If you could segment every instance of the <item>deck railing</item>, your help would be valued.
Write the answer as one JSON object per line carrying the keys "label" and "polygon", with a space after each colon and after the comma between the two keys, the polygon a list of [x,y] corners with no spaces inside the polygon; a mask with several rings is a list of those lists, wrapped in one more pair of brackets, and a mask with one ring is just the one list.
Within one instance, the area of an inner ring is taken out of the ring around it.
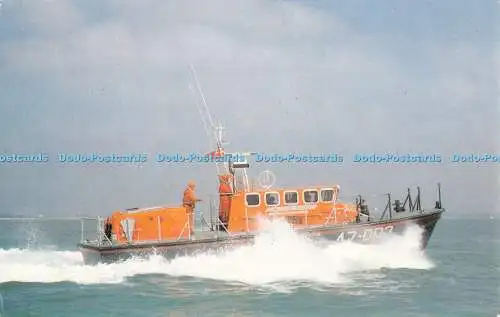
{"label": "deck railing", "polygon": [[[215,212],[216,205],[214,200],[210,200],[209,215],[208,220],[203,213],[196,210],[194,211],[192,221],[186,221],[180,233],[175,239],[175,241],[185,239],[184,235],[188,229],[188,235],[187,239],[191,240],[196,237],[191,234],[192,231],[197,232],[205,232],[212,231],[217,238],[223,231],[225,236],[230,235],[226,226],[220,219],[217,212]],[[81,243],[91,243],[99,246],[110,245],[117,243],[113,232],[111,238],[106,235],[105,228],[105,222],[103,217],[82,217],[84,218],[79,218],[81,223]],[[157,228],[157,239],[154,241],[166,241],[162,234],[160,219],[160,216],[157,216],[156,224]],[[133,237],[135,236],[136,240],[140,240],[140,236],[141,230],[134,228],[131,232]],[[87,230],[86,222],[91,222],[95,223],[90,226],[95,229]],[[120,223],[120,230],[126,232],[128,228],[122,228]]]}

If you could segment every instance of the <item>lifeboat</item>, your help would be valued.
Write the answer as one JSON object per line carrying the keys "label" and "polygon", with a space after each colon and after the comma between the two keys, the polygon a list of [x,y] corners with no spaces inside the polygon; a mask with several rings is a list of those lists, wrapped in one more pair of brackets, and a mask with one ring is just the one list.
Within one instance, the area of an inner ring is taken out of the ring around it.
{"label": "lifeboat", "polygon": [[[275,176],[269,171],[264,171],[253,182],[249,182],[248,171],[250,165],[247,159],[254,153],[221,154],[223,149],[219,148],[208,155],[218,163],[220,186],[215,198],[208,200],[209,204],[199,203],[194,209],[181,203],[177,205],[119,210],[106,217],[82,218],[82,239],[78,246],[86,264],[107,263],[156,254],[160,254],[168,258],[210,250],[233,247],[252,242],[261,229],[262,220],[273,221],[277,219],[288,222],[291,228],[299,233],[336,242],[349,241],[360,243],[374,243],[387,234],[401,233],[410,225],[415,224],[423,228],[421,247],[425,248],[438,221],[445,210],[441,203],[441,188],[438,183],[438,198],[432,208],[422,209],[419,186],[416,197],[412,197],[410,188],[406,194],[406,198],[399,200],[388,194],[384,211],[377,216],[366,203],[362,196],[357,196],[351,203],[340,200],[340,186],[337,184],[296,187],[274,187]],[[91,220],[96,221],[96,234],[89,237],[85,235],[86,223]],[[229,159],[215,160],[213,157],[229,155]],[[231,157],[243,157],[243,160],[232,160]],[[206,206],[206,210],[199,210],[198,205]]]}
{"label": "lifeboat", "polygon": [[[86,264],[121,261],[129,258],[160,254],[170,258],[191,253],[230,248],[252,242],[261,229],[262,220],[273,221],[279,219],[286,222],[298,233],[334,242],[351,241],[359,243],[375,243],[388,234],[401,233],[410,225],[419,225],[423,230],[420,247],[426,247],[436,224],[445,210],[441,203],[441,191],[438,183],[438,198],[432,208],[421,208],[420,187],[414,200],[409,188],[405,199],[399,200],[388,194],[384,210],[380,215],[367,205],[363,196],[353,197],[352,201],[341,201],[340,196],[340,187],[337,183],[296,187],[282,187],[274,186],[276,178],[272,172],[266,170],[253,179],[249,177],[250,158],[257,153],[248,152],[228,153],[224,150],[223,127],[214,125],[194,69],[191,64],[192,71],[204,108],[197,104],[200,114],[206,113],[203,121],[208,134],[213,136],[217,148],[206,155],[206,161],[215,163],[219,185],[215,198],[197,204],[194,192],[186,191],[182,202],[174,205],[118,210],[105,217],[82,218],[82,238],[78,245]],[[88,220],[94,222],[91,236],[87,236]]]}

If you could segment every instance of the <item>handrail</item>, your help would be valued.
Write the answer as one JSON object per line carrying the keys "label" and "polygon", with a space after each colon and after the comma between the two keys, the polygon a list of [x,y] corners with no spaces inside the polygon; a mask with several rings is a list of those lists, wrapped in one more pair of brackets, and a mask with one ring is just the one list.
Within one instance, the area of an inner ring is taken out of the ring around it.
{"label": "handrail", "polygon": [[[106,236],[105,232],[102,231],[103,225],[102,221],[100,224],[99,222],[99,230],[101,234],[104,233],[105,240],[109,242],[111,246],[113,244],[111,240]],[[99,240],[100,245],[102,240],[100,239],[99,239]]]}
{"label": "handrail", "polygon": [[125,213],[130,214],[159,209],[172,208],[176,208],[180,206],[176,204],[167,204],[165,205],[154,206],[148,207],[143,207],[131,208],[127,208],[120,210],[121,213]]}
{"label": "handrail", "polygon": [[184,232],[186,229],[186,228],[189,224],[189,218],[185,223],[184,227],[183,228],[183,229],[179,235],[176,240],[179,241],[177,240],[181,240],[180,239],[184,233]]}
{"label": "handrail", "polygon": [[158,241],[161,241],[162,239],[161,223],[160,216],[157,216],[157,227],[158,237]]}
{"label": "handrail", "polygon": [[101,238],[100,223],[100,217],[97,217],[97,237],[99,245],[100,245],[102,240]]}
{"label": "handrail", "polygon": [[438,206],[440,210],[442,208],[441,193],[441,184],[439,183],[437,184],[438,190],[438,198],[439,206]]}
{"label": "handrail", "polygon": [[100,217],[97,216],[95,217],[81,217],[77,219],[86,220],[96,220]]}
{"label": "handrail", "polygon": [[84,219],[80,220],[81,230],[81,237],[80,242],[83,243],[84,241],[84,220],[82,220]]}
{"label": "handrail", "polygon": [[[229,231],[226,225],[221,221],[219,217],[216,217],[216,222],[217,226],[221,225],[224,230],[227,234],[229,236],[230,236],[234,233],[229,232]],[[219,230],[215,230],[217,233],[217,237],[219,237]]]}
{"label": "handrail", "polygon": [[99,217],[82,217],[78,219],[80,219],[81,229],[80,242],[83,243],[88,240],[85,234],[85,226],[84,221],[89,220],[96,221],[96,232],[97,236],[95,238],[98,246],[102,245],[103,240],[107,241],[111,246],[113,243],[106,235],[104,231],[103,233],[101,218]]}
{"label": "handrail", "polygon": [[211,226],[209,222],[207,221],[203,215],[202,214],[200,220],[202,223],[202,232],[203,230],[203,223],[205,223],[209,229],[211,229],[210,226]]}
{"label": "handrail", "polygon": [[[390,193],[385,194],[387,197],[387,202],[385,206],[384,210],[379,220],[383,220],[387,212],[389,213],[389,220],[393,219],[392,218],[392,210],[396,211],[396,213],[406,211],[406,206],[408,203],[408,211],[413,212],[417,211],[421,213],[421,214],[426,212],[426,209],[422,209],[421,198],[421,190],[420,186],[416,186],[417,194],[415,200],[412,200],[410,187],[408,189],[407,194],[402,205],[400,200],[394,200],[394,210],[393,207],[392,198]],[[435,209],[442,209],[441,200],[441,187],[439,182],[437,185],[438,199],[434,208]]]}
{"label": "handrail", "polygon": [[221,220],[217,217],[217,222],[221,224],[224,229],[228,234],[229,235],[230,235],[230,231],[229,233],[228,229]]}
{"label": "handrail", "polygon": [[209,199],[209,215],[210,223],[207,222],[209,229],[213,231],[214,229],[212,221],[212,217],[215,202],[214,204],[214,201],[213,196],[210,196]]}

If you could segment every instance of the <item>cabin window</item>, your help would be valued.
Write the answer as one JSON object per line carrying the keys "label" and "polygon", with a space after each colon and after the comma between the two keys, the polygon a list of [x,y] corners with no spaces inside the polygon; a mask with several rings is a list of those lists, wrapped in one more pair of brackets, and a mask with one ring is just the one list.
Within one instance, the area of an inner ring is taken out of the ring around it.
{"label": "cabin window", "polygon": [[334,193],[333,189],[322,189],[321,192],[321,201],[326,202],[331,202],[333,201]]}
{"label": "cabin window", "polygon": [[260,195],[258,194],[247,194],[246,197],[246,202],[247,206],[258,206],[260,203]]}
{"label": "cabin window", "polygon": [[304,202],[307,203],[317,203],[318,201],[318,192],[315,190],[305,190],[303,196],[304,194]]}
{"label": "cabin window", "polygon": [[269,206],[274,206],[279,205],[279,193],[266,193],[265,196],[266,200],[266,204]]}
{"label": "cabin window", "polygon": [[284,195],[285,200],[285,204],[291,205],[292,204],[297,204],[298,202],[298,192],[291,191],[289,192],[285,192]]}

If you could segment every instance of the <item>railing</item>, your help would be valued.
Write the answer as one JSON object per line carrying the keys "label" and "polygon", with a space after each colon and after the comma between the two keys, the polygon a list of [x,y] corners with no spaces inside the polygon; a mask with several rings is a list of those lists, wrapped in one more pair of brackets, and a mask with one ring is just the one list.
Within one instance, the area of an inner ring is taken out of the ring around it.
{"label": "railing", "polygon": [[[116,241],[116,232],[113,228],[111,235],[111,240],[105,232],[104,228],[105,220],[101,217],[97,217],[93,218],[85,217],[80,219],[81,223],[81,243],[92,243],[98,246],[111,245],[120,243]],[[157,216],[157,237],[156,241],[163,241],[162,233],[161,229],[160,216]],[[91,233],[91,237],[86,236],[89,231],[86,230],[85,221],[95,221],[95,230],[90,231]],[[140,234],[141,230],[134,228],[131,232],[132,236],[129,238],[131,238],[128,242],[132,242],[132,237],[136,236],[136,240],[140,240]],[[188,219],[185,224],[182,231],[176,239],[176,240],[180,240],[185,232],[186,228],[190,228],[190,223]],[[120,223],[120,229],[126,238],[125,230]],[[189,238],[191,238],[191,234],[189,234]]]}
{"label": "railing", "polygon": [[189,239],[191,239],[191,233],[190,222],[188,218],[188,221],[186,221],[181,232],[177,238],[176,241],[180,240],[184,233],[186,229],[186,228],[190,228],[188,229],[189,231]]}
{"label": "railing", "polygon": [[[80,217],[81,227],[81,243],[86,243],[91,242],[96,244],[100,246],[105,244],[104,241],[112,245],[112,242],[106,235],[104,231],[103,222],[101,217]],[[94,228],[96,230],[86,231],[85,223],[88,221],[95,222]],[[92,237],[88,237],[89,231],[91,236]],[[107,239],[103,239],[104,236]]]}
{"label": "railing", "polygon": [[[368,208],[368,204],[365,204],[365,198],[360,195],[354,196],[358,216],[356,220],[357,223],[364,222],[380,221],[385,220],[390,220],[394,218],[394,213],[403,215],[407,212],[412,213],[416,212],[423,213],[432,212],[438,210],[442,210],[441,195],[441,187],[439,182],[437,185],[437,199],[433,208],[424,209],[422,205],[421,189],[418,185],[416,188],[417,193],[415,198],[413,196],[410,188],[407,189],[407,193],[403,200],[395,199],[393,195],[389,193],[378,195],[367,195],[370,197],[370,201],[369,205],[376,206],[384,206],[382,214],[377,212],[378,208]],[[333,207],[332,212],[328,218],[329,220],[333,219]],[[375,203],[373,201],[382,197],[382,200]],[[350,200],[343,194],[343,200]],[[375,210],[375,214],[371,212]]]}
{"label": "railing", "polygon": [[[408,211],[412,213],[417,212],[423,213],[427,211],[422,208],[421,199],[421,190],[419,186],[417,186],[417,195],[414,201],[413,201],[410,188],[408,188],[406,196],[402,205],[400,200],[396,200],[392,204],[392,198],[390,193],[386,194],[387,196],[387,202],[385,206],[384,211],[381,216],[379,220],[383,220],[388,211],[388,218],[390,221],[393,217],[393,211],[397,213],[404,212],[406,211],[406,207],[408,204]],[[441,193],[441,186],[439,182],[437,185],[438,198],[435,204],[434,210],[442,210]]]}
{"label": "railing", "polygon": [[[206,224],[208,231],[212,231],[221,232],[218,228],[222,228],[228,235],[229,233],[227,226],[220,219],[216,201],[214,195],[210,195],[209,201],[209,216],[207,220],[202,213],[200,216],[201,226],[201,231],[207,231],[203,229]],[[248,232],[248,220],[247,211],[245,208],[246,222],[247,230]],[[217,195],[218,198],[221,195]]]}
{"label": "railing", "polygon": [[423,211],[421,207],[421,191],[419,186],[417,186],[417,196],[414,203],[411,196],[411,191],[408,187],[407,195],[402,206],[401,207],[400,200],[395,200],[394,205],[392,202],[392,198],[390,193],[387,193],[387,202],[384,208],[384,211],[381,216],[379,220],[383,220],[387,212],[389,216],[388,218],[390,221],[393,217],[392,211],[395,211],[396,213],[406,211],[406,206],[408,203],[409,211],[410,212],[420,211],[418,212],[422,213]]}
{"label": "railing", "polygon": [[[207,219],[204,214],[195,210],[193,213],[193,219],[188,219],[185,223],[180,233],[175,239],[175,242],[182,239],[187,229],[188,231],[188,239],[191,240],[196,237],[192,235],[192,232],[205,232],[210,231],[214,232],[217,238],[221,233],[221,229],[225,232],[225,236],[230,235],[226,226],[219,218],[218,213],[213,210],[216,208],[215,200],[211,199],[209,207],[209,218]],[[105,228],[105,220],[101,217],[82,217],[84,218],[79,218],[81,223],[81,243],[92,243],[100,246],[116,244],[116,228],[112,229],[111,239],[106,235]],[[157,228],[157,236],[156,241],[166,241],[162,234],[160,216],[157,216],[156,224]],[[128,243],[132,242],[132,237],[136,236],[136,240],[140,240],[140,229],[134,228],[131,232],[132,236]],[[87,226],[85,224],[89,221],[95,222],[94,229],[92,230],[86,230]],[[119,226],[125,236],[127,236],[124,229],[121,224]],[[200,223],[200,230],[196,230],[198,219]]]}

